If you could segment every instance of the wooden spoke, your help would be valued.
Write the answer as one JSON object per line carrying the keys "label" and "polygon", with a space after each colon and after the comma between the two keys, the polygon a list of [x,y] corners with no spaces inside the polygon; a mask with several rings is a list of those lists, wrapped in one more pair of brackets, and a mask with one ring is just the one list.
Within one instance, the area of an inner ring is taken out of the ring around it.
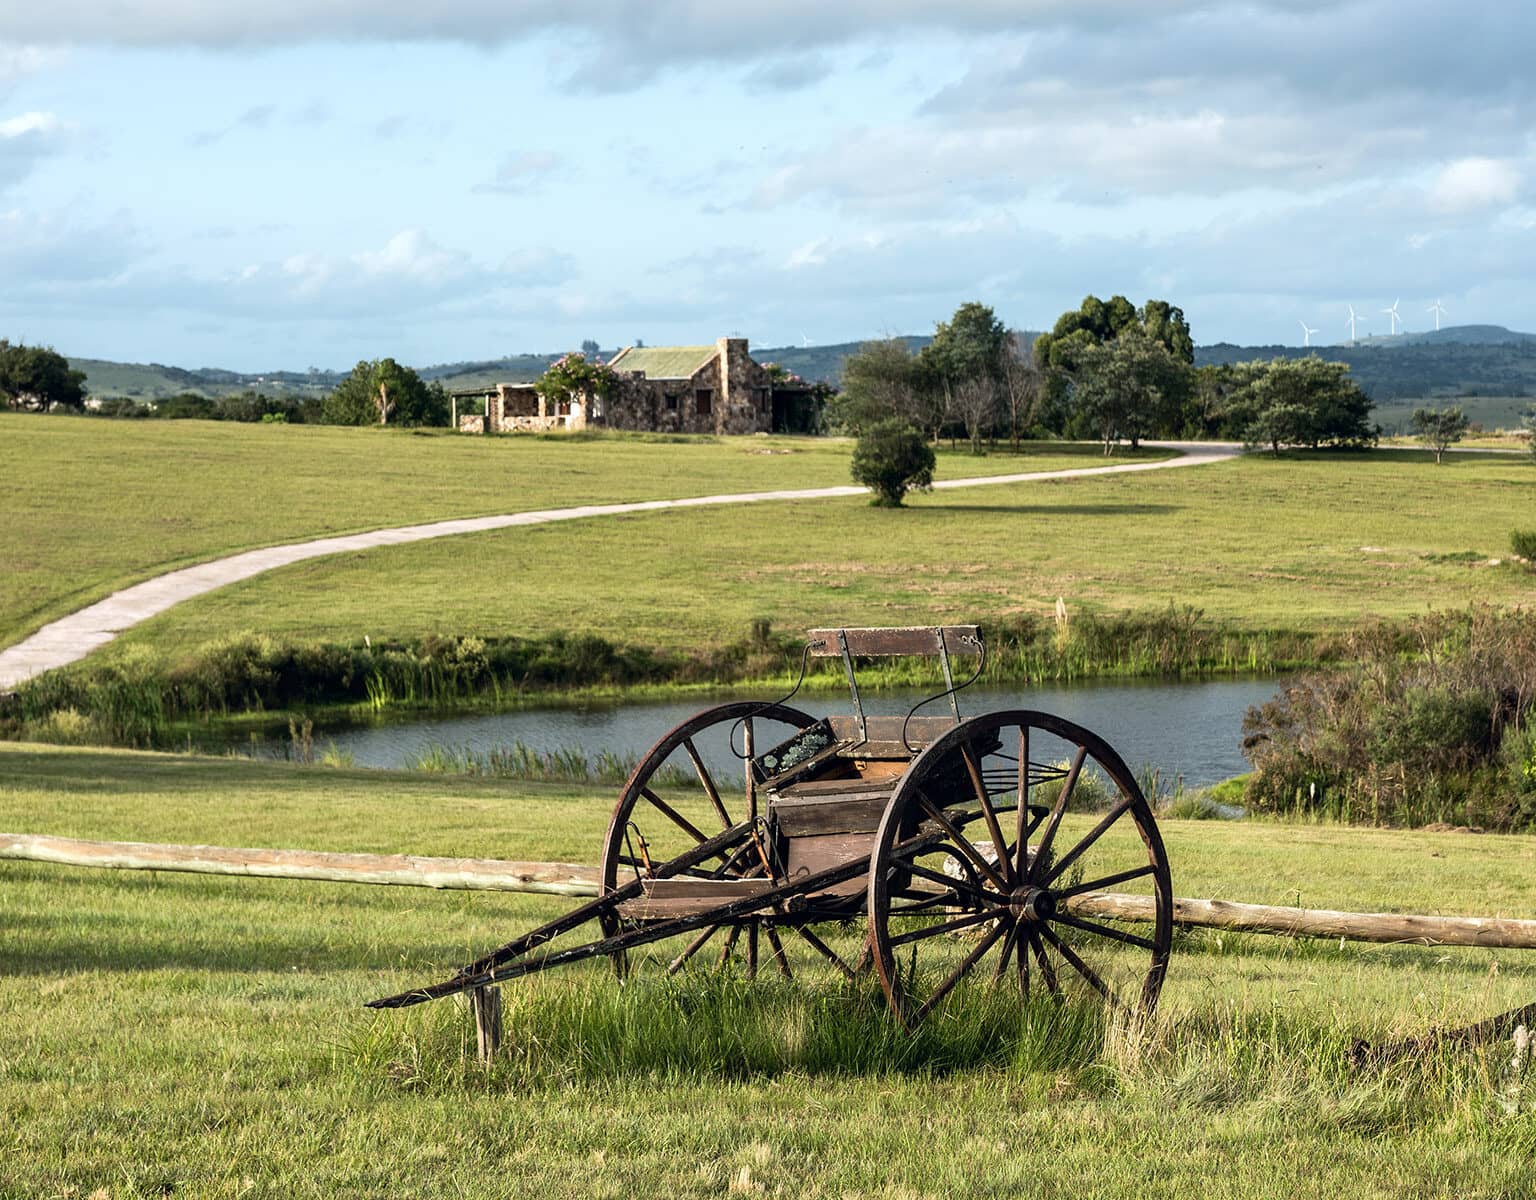
{"label": "wooden spoke", "polygon": [[1029,732],[1028,726],[1020,725],[1018,733],[1018,761],[1016,795],[1016,822],[1013,877],[1017,880],[1023,879],[1028,865],[1027,831],[1029,786],[1028,769],[1028,754]]}
{"label": "wooden spoke", "polygon": [[1111,1005],[1117,1007],[1124,1007],[1118,997],[1103,981],[1100,977],[1068,944],[1062,940],[1046,925],[1040,925],[1038,929],[1039,934],[1053,945],[1061,956]]}
{"label": "wooden spoke", "polygon": [[903,933],[889,938],[887,943],[894,948],[943,934],[955,932],[986,921],[997,919],[998,913],[994,910],[985,912],[967,914],[954,919]]}
{"label": "wooden spoke", "polygon": [[1050,869],[1041,882],[1041,886],[1045,886],[1058,877],[1066,870],[1088,849],[1092,846],[1103,833],[1131,808],[1133,800],[1127,796],[1112,807],[1091,831],[1073,847],[1071,851],[1055,864]]}
{"label": "wooden spoke", "polygon": [[912,1017],[912,1024],[920,1023],[931,1009],[943,1000],[958,982],[981,959],[1004,932],[1004,926],[1000,923],[991,929],[965,958],[921,1006]]}
{"label": "wooden spoke", "polygon": [[813,932],[805,926],[795,926],[796,931],[806,943],[831,962],[850,980],[856,978],[856,970],[848,966],[844,960]]}
{"label": "wooden spoke", "polygon": [[1027,881],[1034,882],[1048,861],[1051,846],[1070,798],[1074,791],[1087,755],[1087,746],[1079,746],[1060,793],[1047,819],[1034,861],[1028,872]]}
{"label": "wooden spoke", "polygon": [[722,823],[722,828],[729,828],[734,823],[730,818],[715,784],[691,738],[686,738],[683,742],[683,747],[694,768],[707,795]]}
{"label": "wooden spoke", "polygon": [[992,978],[994,982],[1002,978],[1006,972],[1012,955],[1019,940],[1020,925],[1016,922],[1009,926],[999,961],[994,971]]}
{"label": "wooden spoke", "polygon": [[1048,992],[1053,995],[1061,995],[1059,983],[1053,967],[1045,950],[1043,942],[1034,929],[1030,928],[1026,932],[1040,970],[1041,978]]}
{"label": "wooden spoke", "polygon": [[[951,907],[964,902],[964,898],[951,891],[924,894],[918,893],[921,898],[912,900],[907,903],[893,903],[890,911],[892,916],[905,916],[929,912],[938,907]],[[909,894],[904,893],[899,899],[907,899]]]}
{"label": "wooden spoke", "polygon": [[922,808],[933,821],[939,825],[952,840],[955,848],[971,861],[978,871],[992,881],[1001,892],[1008,892],[1012,890],[991,864],[983,857],[945,814],[925,795],[919,795],[920,803]]}
{"label": "wooden spoke", "polygon": [[721,926],[711,925],[702,930],[688,945],[681,953],[670,962],[666,970],[667,975],[673,975],[680,971],[687,961],[705,945]]}
{"label": "wooden spoke", "polygon": [[1157,944],[1146,938],[1058,912],[1052,920],[1090,933],[1154,952],[1158,949]]}
{"label": "wooden spoke", "polygon": [[755,979],[758,965],[758,925],[755,921],[747,927],[747,953],[746,976],[749,980]]}
{"label": "wooden spoke", "polygon": [[911,873],[937,883],[955,892],[963,892],[977,899],[994,904],[1006,905],[1008,901],[1004,896],[989,892],[967,879],[954,877],[915,862],[911,862],[905,865]]}
{"label": "wooden spoke", "polygon": [[[1004,878],[1011,884],[1012,874],[1009,851],[1000,828],[996,812],[991,803],[979,765],[975,760],[972,747],[962,744],[960,752],[982,811],[997,857],[997,865]],[[1005,886],[1003,890],[1008,891],[1009,887]]]}
{"label": "wooden spoke", "polygon": [[733,925],[728,929],[727,936],[717,963],[717,968],[723,968],[727,963],[739,937],[741,927]]}
{"label": "wooden spoke", "polygon": [[645,799],[686,832],[695,838],[699,842],[707,841],[708,837],[649,788],[645,787],[641,792]]}
{"label": "wooden spoke", "polygon": [[769,941],[773,954],[774,959],[784,979],[793,979],[793,975],[781,941],[775,928],[769,924],[763,924],[763,931]]}
{"label": "wooden spoke", "polygon": [[1055,890],[1051,893],[1059,900],[1104,889],[1129,880],[1155,873],[1157,868],[1151,863],[1138,867],[1074,885],[1070,888]]}

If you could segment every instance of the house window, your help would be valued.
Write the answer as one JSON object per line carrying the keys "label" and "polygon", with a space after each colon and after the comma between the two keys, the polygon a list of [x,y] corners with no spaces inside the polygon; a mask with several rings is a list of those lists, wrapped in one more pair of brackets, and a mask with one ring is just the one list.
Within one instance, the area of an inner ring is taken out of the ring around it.
{"label": "house window", "polygon": [[712,411],[712,389],[697,389],[695,394],[696,414],[700,416],[709,416]]}
{"label": "house window", "polygon": [[679,399],[677,395],[669,393],[666,397],[666,407],[669,412],[676,412],[679,407]]}

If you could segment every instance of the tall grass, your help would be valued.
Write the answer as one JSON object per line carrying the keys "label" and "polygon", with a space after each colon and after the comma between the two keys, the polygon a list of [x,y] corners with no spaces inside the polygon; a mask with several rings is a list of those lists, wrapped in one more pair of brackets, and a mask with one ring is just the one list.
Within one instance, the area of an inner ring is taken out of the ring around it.
{"label": "tall grass", "polygon": [[[604,748],[593,755],[578,747],[559,747],[549,750],[538,750],[517,739],[510,745],[495,745],[482,752],[469,746],[453,747],[437,743],[429,745],[407,761],[406,769],[433,773],[550,783],[590,783],[618,786],[630,777],[640,756],[619,754]],[[663,787],[696,787],[701,785],[697,774],[665,763],[653,779]]]}

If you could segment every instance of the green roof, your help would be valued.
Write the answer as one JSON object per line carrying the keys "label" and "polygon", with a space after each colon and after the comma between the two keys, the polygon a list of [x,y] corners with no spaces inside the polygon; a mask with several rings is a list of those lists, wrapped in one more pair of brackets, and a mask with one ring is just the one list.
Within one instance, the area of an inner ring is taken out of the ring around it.
{"label": "green roof", "polygon": [[608,364],[616,371],[642,371],[648,379],[685,379],[690,377],[719,353],[714,345],[702,346],[650,347],[628,347]]}

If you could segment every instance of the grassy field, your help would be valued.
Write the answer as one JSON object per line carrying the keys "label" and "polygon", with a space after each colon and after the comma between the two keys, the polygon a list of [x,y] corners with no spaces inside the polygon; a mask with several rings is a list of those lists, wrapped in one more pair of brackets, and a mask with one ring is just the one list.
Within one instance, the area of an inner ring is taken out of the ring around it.
{"label": "grassy field", "polygon": [[[600,966],[507,986],[509,1053],[488,1073],[475,1066],[464,1014],[450,1003],[388,1014],[361,1009],[366,998],[428,979],[570,903],[554,899],[152,874],[108,873],[7,862],[0,870],[0,1146],[0,1196],[298,1195],[783,1196],[1523,1196],[1536,1189],[1536,1085],[1505,1070],[1508,1044],[1355,1077],[1343,1065],[1351,1038],[1408,1035],[1436,1022],[1464,1022],[1529,1000],[1536,967],[1529,953],[1354,946],[1208,934],[1180,937],[1156,1024],[1144,1040],[1102,1028],[1092,1012],[1043,1006],[1009,1014],[972,989],[915,1044],[894,1033],[871,995],[814,975],[746,984],[702,973],[620,989]],[[587,789],[0,744],[0,828],[91,837],[591,860],[611,801]],[[1310,826],[1164,822],[1178,894],[1367,909],[1536,915],[1531,839]]]}
{"label": "grassy field", "polygon": [[[0,526],[0,645],[10,644],[42,624],[125,585],[181,566],[257,546],[407,523],[569,505],[848,483],[849,443],[838,439],[780,438],[696,439],[665,443],[618,435],[599,439],[462,437],[444,432],[175,421],[116,422],[0,412],[0,497],[7,518]],[[1095,447],[1029,447],[1019,456],[941,452],[941,478],[1096,464]]]}
{"label": "grassy field", "polygon": [[163,654],[240,631],[261,631],[281,638],[350,640],[457,632],[479,636],[540,633],[573,628],[632,644],[667,647],[718,644],[743,636],[752,617],[763,616],[785,631],[835,623],[881,625],[1003,619],[1022,613],[1049,614],[1060,596],[1069,610],[1145,610],[1190,605],[1243,629],[1337,630],[1376,616],[1400,616],[1477,600],[1521,604],[1536,595],[1536,576],[1517,564],[1487,565],[1508,555],[1508,533],[1536,503],[1536,469],[1516,455],[1452,454],[1437,468],[1427,453],[1382,452],[1359,456],[1253,457],[1196,469],[932,493],[897,511],[874,509],[857,499],[777,503],[759,508],[644,514],[381,549],[365,556],[310,562],[192,601],[128,634],[113,652]]}

